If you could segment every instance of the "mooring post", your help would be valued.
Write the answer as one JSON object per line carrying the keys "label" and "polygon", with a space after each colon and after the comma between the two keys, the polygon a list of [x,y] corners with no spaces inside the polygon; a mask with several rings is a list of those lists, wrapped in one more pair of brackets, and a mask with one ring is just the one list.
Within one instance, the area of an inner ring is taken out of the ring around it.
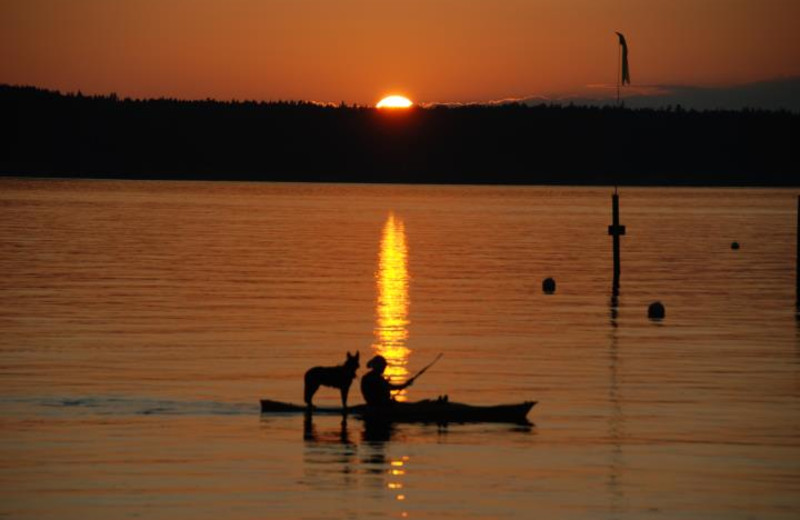
{"label": "mooring post", "polygon": [[626,231],[625,226],[619,224],[619,197],[616,186],[612,198],[612,224],[608,228],[608,234],[612,236],[613,244],[613,284],[614,288],[618,289],[621,270],[620,259],[620,236],[625,235]]}
{"label": "mooring post", "polygon": [[796,249],[797,247],[796,256],[796,308],[800,314],[800,196],[798,196],[797,224],[796,233]]}

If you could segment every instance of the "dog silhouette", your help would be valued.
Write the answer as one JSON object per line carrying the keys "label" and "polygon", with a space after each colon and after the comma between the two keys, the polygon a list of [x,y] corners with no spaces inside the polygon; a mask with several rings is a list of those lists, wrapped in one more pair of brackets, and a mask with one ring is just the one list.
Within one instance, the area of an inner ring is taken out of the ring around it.
{"label": "dog silhouette", "polygon": [[357,370],[360,366],[359,359],[360,354],[358,351],[353,355],[347,352],[347,357],[345,362],[341,365],[330,367],[317,366],[310,369],[305,373],[304,380],[304,401],[309,408],[313,408],[312,399],[320,386],[325,386],[339,389],[341,394],[342,407],[346,410],[348,393],[353,380],[355,379]]}

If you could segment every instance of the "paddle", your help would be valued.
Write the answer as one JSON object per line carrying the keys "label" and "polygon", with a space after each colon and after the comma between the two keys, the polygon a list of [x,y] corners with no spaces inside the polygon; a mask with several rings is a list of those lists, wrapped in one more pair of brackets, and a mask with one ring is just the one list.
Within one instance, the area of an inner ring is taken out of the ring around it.
{"label": "paddle", "polygon": [[405,386],[409,386],[419,377],[436,363],[444,355],[441,352],[434,360],[419,371],[412,377],[406,382]]}

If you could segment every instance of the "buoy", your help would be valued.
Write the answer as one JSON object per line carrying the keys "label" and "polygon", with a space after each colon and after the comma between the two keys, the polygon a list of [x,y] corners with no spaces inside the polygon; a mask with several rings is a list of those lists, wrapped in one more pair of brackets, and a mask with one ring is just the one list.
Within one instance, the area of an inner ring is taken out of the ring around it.
{"label": "buoy", "polygon": [[542,281],[542,290],[547,294],[551,294],[555,292],[556,288],[556,283],[554,279],[549,277]]}
{"label": "buoy", "polygon": [[736,241],[735,241],[731,243],[731,248],[732,250],[736,250],[740,249],[740,244]]}
{"label": "buoy", "polygon": [[650,304],[648,308],[648,318],[655,320],[660,320],[665,318],[665,307],[659,300]]}

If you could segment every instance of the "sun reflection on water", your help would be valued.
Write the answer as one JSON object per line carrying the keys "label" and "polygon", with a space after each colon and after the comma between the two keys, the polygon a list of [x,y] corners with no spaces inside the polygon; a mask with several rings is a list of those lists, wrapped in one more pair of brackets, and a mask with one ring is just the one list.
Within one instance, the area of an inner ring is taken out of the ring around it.
{"label": "sun reflection on water", "polygon": [[[393,384],[405,381],[409,374],[407,367],[410,351],[407,346],[408,332],[409,285],[408,256],[404,223],[390,212],[383,229],[376,280],[377,288],[375,342],[373,346],[377,353],[385,357],[388,364],[385,374]],[[396,392],[395,399],[404,402],[406,390]]]}
{"label": "sun reflection on water", "polygon": [[[411,350],[406,346],[409,335],[408,328],[409,290],[408,253],[405,230],[403,221],[390,212],[383,229],[378,264],[378,269],[375,275],[377,288],[375,337],[374,350],[386,358],[387,364],[385,374],[392,383],[399,383],[405,381],[409,375],[407,367]],[[408,455],[397,459],[390,459],[388,473],[391,479],[387,484],[387,488],[396,493],[395,498],[398,502],[406,501],[407,495],[403,492],[404,486],[402,479],[406,473],[405,466],[409,460]],[[396,393],[394,397],[399,401],[406,401],[406,389]],[[408,518],[408,511],[401,511],[401,517]]]}

